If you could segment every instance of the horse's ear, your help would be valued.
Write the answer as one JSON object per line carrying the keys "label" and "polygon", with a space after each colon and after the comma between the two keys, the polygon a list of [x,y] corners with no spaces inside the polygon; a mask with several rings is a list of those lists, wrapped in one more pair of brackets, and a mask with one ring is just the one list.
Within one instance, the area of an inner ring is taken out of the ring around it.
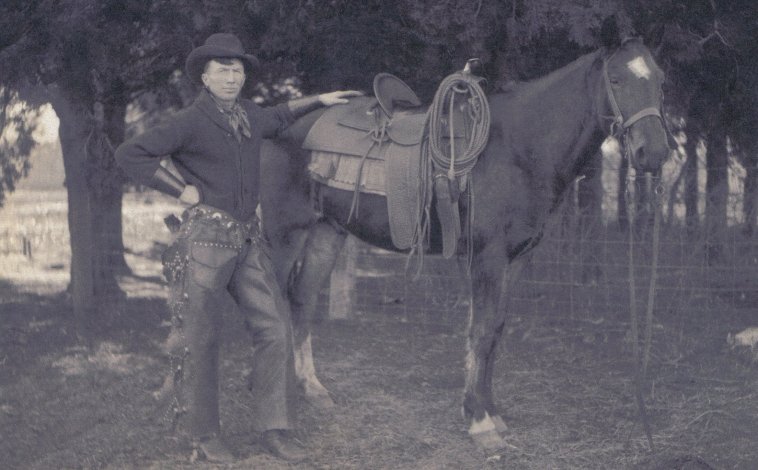
{"label": "horse's ear", "polygon": [[664,41],[665,29],[664,25],[660,23],[656,23],[649,26],[645,32],[643,39],[645,43],[649,46],[654,48],[659,49]]}
{"label": "horse's ear", "polygon": [[620,46],[622,42],[617,22],[616,17],[612,15],[606,18],[603,22],[601,26],[599,35],[600,43],[602,46],[608,49],[614,49]]}

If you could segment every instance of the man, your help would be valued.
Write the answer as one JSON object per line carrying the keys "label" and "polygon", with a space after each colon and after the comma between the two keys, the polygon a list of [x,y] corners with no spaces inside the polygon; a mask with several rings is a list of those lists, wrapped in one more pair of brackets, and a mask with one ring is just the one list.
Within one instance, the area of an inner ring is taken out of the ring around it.
{"label": "man", "polygon": [[[237,305],[251,334],[254,351],[249,387],[253,395],[254,427],[262,433],[260,443],[271,453],[290,462],[305,459],[305,450],[288,434],[293,425],[294,370],[289,307],[282,296],[273,271],[268,242],[262,237],[255,213],[258,200],[260,147],[262,138],[273,137],[290,125],[295,118],[321,106],[343,103],[360,92],[334,92],[295,100],[264,109],[239,96],[247,75],[259,66],[257,58],[244,52],[241,42],[233,34],[219,33],[210,36],[203,45],[192,50],[186,61],[187,74],[205,87],[193,104],[172,116],[167,122],[123,143],[116,151],[116,160],[134,180],[178,198],[190,206],[185,213],[175,241],[164,254],[164,270],[170,282],[170,299],[173,327],[167,343],[172,364],[175,419],[200,455],[211,461],[227,463],[235,458],[220,437],[218,390],[218,357],[223,297],[230,294]],[[169,156],[175,172],[169,171],[160,164],[162,156]]]}

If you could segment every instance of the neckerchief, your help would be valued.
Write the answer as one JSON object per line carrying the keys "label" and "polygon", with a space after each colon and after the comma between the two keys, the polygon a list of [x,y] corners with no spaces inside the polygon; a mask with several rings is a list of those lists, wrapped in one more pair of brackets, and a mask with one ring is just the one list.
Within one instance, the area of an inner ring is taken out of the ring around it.
{"label": "neckerchief", "polygon": [[225,109],[215,98],[212,93],[208,92],[209,96],[212,98],[220,112],[226,116],[236,138],[238,142],[242,142],[242,136],[249,138],[251,137],[251,127],[246,112],[238,101],[235,102],[231,109]]}

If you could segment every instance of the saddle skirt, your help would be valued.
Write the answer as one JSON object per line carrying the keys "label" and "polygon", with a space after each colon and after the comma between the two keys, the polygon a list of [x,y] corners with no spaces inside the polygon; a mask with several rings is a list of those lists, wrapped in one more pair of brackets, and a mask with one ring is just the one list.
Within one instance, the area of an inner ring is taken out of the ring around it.
{"label": "saddle skirt", "polygon": [[308,168],[312,178],[325,185],[339,189],[357,191],[385,196],[387,200],[390,228],[393,244],[399,249],[407,249],[411,247],[419,218],[422,211],[419,192],[421,187],[421,152],[426,116],[423,111],[395,112],[391,118],[383,112],[375,98],[361,98],[353,100],[348,104],[331,107],[314,123],[303,144],[303,148],[311,151],[311,160]]}

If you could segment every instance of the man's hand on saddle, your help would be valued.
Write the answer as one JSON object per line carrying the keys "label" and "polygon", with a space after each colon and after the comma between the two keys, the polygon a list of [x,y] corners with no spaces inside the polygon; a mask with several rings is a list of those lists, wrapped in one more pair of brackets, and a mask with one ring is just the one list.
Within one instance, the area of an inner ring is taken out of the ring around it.
{"label": "man's hand on saddle", "polygon": [[365,94],[361,91],[351,90],[346,91],[336,91],[322,94],[318,95],[321,104],[327,106],[331,106],[335,104],[343,104],[349,102],[348,98],[362,96]]}

